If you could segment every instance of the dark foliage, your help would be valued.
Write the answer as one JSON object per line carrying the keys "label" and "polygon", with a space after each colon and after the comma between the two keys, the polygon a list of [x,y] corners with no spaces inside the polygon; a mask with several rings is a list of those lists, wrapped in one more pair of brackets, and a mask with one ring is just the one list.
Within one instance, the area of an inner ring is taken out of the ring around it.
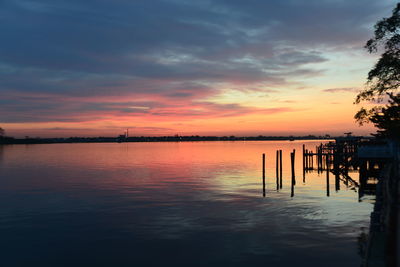
{"label": "dark foliage", "polygon": [[383,48],[384,52],[372,70],[368,74],[368,78],[367,87],[357,95],[355,103],[359,103],[362,101],[371,101],[380,103],[388,98],[389,104],[385,106],[376,106],[368,110],[364,108],[360,109],[354,117],[360,124],[371,122],[379,129],[378,134],[388,136],[396,136],[400,135],[399,128],[399,101],[400,95],[397,91],[400,86],[400,3],[398,3],[393,11],[392,16],[388,18],[384,18],[378,22],[375,26],[374,38],[370,39],[367,43],[365,47],[370,53],[374,53],[378,52],[379,48]]}
{"label": "dark foliage", "polygon": [[375,107],[369,110],[362,108],[355,116],[356,119],[360,121],[362,120],[366,121],[367,120],[371,122],[379,129],[377,135],[383,137],[396,138],[400,138],[400,94],[395,95],[391,94],[388,94],[390,100],[388,104],[382,107]]}

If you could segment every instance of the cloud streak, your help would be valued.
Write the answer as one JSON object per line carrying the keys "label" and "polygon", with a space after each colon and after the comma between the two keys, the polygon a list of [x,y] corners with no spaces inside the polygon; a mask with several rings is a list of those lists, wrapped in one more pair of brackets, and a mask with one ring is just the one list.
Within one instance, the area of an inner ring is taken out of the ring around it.
{"label": "cloud streak", "polygon": [[339,93],[348,92],[352,93],[357,92],[360,90],[356,88],[330,88],[328,89],[324,89],[323,92],[332,93]]}
{"label": "cloud streak", "polygon": [[293,112],[295,109],[288,107],[260,108],[236,104],[222,104],[210,102],[205,102],[193,101],[188,103],[186,96],[182,99],[178,97],[147,101],[128,101],[97,99],[90,99],[72,98],[66,99],[61,97],[47,96],[35,97],[18,95],[14,97],[9,97],[6,99],[0,99],[0,113],[5,117],[4,122],[80,122],[114,118],[125,119],[145,118],[151,121],[163,120],[167,119],[172,120],[187,120],[199,118],[211,118],[243,116],[256,113],[265,115],[286,112]]}

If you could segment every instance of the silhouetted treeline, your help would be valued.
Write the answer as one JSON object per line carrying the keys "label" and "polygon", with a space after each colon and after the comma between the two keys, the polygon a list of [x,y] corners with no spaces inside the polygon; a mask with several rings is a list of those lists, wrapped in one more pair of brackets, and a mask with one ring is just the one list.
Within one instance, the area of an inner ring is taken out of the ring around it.
{"label": "silhouetted treeline", "polygon": [[311,135],[303,136],[265,136],[261,135],[257,136],[247,136],[243,137],[231,136],[200,136],[196,135],[190,136],[182,136],[177,135],[173,136],[159,136],[151,137],[147,136],[125,137],[120,136],[118,137],[79,137],[57,138],[32,138],[28,137],[24,138],[20,138],[4,137],[0,138],[0,144],[38,144],[61,143],[85,143],[130,142],[169,142],[192,141],[237,141],[274,140],[302,140],[325,139],[332,139],[334,138],[328,135],[320,136]]}

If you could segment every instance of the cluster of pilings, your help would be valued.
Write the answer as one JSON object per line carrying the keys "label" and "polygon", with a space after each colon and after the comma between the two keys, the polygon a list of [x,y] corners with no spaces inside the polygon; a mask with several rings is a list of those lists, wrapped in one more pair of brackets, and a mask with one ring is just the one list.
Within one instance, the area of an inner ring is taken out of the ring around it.
{"label": "cluster of pilings", "polygon": [[[359,187],[359,183],[349,176],[350,171],[354,173],[358,171],[360,162],[357,157],[357,143],[353,142],[329,142],[315,147],[315,151],[307,149],[303,144],[303,177],[307,172],[316,171],[320,173],[326,172],[327,178],[327,182],[329,182],[329,171],[335,176],[335,190],[340,191],[340,181],[342,181],[346,186],[355,189]],[[329,187],[327,187],[327,195],[329,195]]]}
{"label": "cluster of pilings", "polygon": [[[339,192],[341,181],[348,187],[354,190],[358,190],[360,199],[365,193],[374,195],[375,189],[375,182],[370,183],[371,177],[375,177],[374,170],[383,168],[378,164],[371,164],[369,161],[361,160],[357,157],[358,142],[342,141],[336,141],[318,145],[315,150],[307,148],[304,144],[302,148],[303,178],[303,183],[305,183],[307,173],[315,171],[319,174],[326,173],[326,194],[330,197],[330,173],[334,174],[335,184],[335,190]],[[282,150],[276,150],[276,190],[282,189]],[[291,163],[291,196],[294,196],[294,186],[296,185],[295,168],[295,149],[290,153]],[[265,178],[265,154],[263,154],[263,196],[265,196],[266,187]],[[358,182],[349,175],[350,172],[360,172],[360,178]]]}
{"label": "cluster of pilings", "polygon": [[[282,186],[283,180],[283,176],[282,165],[283,167],[282,158],[282,150],[277,150],[276,153],[276,190],[282,189],[283,185]],[[263,196],[265,197],[266,192],[265,173],[265,164],[266,158],[265,153],[262,154],[262,158],[263,178]]]}
{"label": "cluster of pilings", "polygon": [[[283,167],[282,158],[282,150],[277,150],[276,153],[276,190],[279,191],[283,186],[283,172],[282,165]],[[295,151],[294,149],[291,153],[291,195],[293,198],[294,194],[294,187],[296,183],[295,174]],[[263,194],[264,198],[266,194],[266,183],[265,172],[266,174],[265,168],[266,156],[264,152],[262,155],[262,172],[263,190]]]}
{"label": "cluster of pilings", "polygon": [[330,142],[326,144],[321,144],[315,147],[315,151],[311,150],[305,148],[305,145],[303,145],[303,167],[305,171],[313,171],[317,169],[318,173],[328,170],[335,172],[349,172],[349,170],[358,170],[358,163],[356,155],[357,150],[352,144],[349,148],[347,145]]}
{"label": "cluster of pilings", "polygon": [[[373,212],[371,214],[370,231],[365,246],[363,266],[398,266],[400,251],[400,180],[400,149],[398,143],[395,150],[391,151],[381,144],[369,141],[363,144],[353,139],[343,139],[316,146],[314,151],[303,145],[303,182],[305,182],[306,174],[315,171],[326,174],[326,195],[330,197],[330,175],[333,174],[335,178],[335,190],[339,192],[341,180],[346,187],[350,187],[359,193],[359,201],[363,195],[374,195],[376,199]],[[282,189],[282,150],[278,150],[276,154],[276,190]],[[291,164],[291,197],[294,197],[294,188],[296,184],[295,169],[295,150],[290,152]],[[265,197],[265,154],[263,154],[263,194]],[[348,173],[358,173],[358,182],[350,177]]]}

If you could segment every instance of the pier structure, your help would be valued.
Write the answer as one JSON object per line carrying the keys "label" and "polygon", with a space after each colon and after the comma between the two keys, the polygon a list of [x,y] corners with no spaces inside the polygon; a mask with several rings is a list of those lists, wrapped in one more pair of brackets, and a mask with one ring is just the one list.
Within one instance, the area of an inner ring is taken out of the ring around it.
{"label": "pier structure", "polygon": [[309,172],[317,171],[319,173],[328,172],[326,173],[332,172],[335,178],[335,189],[336,191],[340,190],[340,180],[348,187],[351,187],[355,189],[359,189],[359,183],[348,174],[351,173],[356,173],[359,171],[360,161],[357,155],[359,146],[363,142],[362,138],[349,136],[351,137],[338,138],[330,142],[316,146],[315,150],[306,148],[303,144],[303,175]]}
{"label": "pier structure", "polygon": [[[336,190],[340,190],[340,181],[358,191],[359,195],[359,201],[361,201],[363,196],[370,195],[375,197],[375,202],[373,212],[371,213],[369,234],[365,246],[365,255],[363,263],[363,267],[382,266],[400,266],[400,181],[400,148],[399,143],[393,140],[365,140],[349,136],[342,138],[336,139],[335,142],[330,142],[317,146],[314,150],[306,148],[303,144],[303,172],[304,176],[307,172],[316,171],[319,173],[326,172],[327,176],[327,183],[329,183],[329,172],[333,173],[335,177],[335,186]],[[353,177],[358,174],[359,178],[357,182]],[[329,188],[327,184],[327,194],[329,197]],[[350,177],[349,173],[353,173]]]}

